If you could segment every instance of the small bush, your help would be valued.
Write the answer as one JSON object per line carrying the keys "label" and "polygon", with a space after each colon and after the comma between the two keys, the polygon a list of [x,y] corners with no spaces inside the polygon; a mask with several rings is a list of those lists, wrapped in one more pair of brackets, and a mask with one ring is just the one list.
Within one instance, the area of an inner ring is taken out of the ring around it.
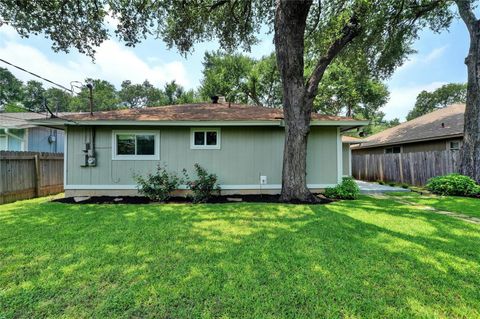
{"label": "small bush", "polygon": [[381,180],[377,181],[377,183],[381,185],[385,185],[385,182]]}
{"label": "small bush", "polygon": [[353,179],[349,177],[344,177],[342,183],[332,188],[327,188],[324,195],[329,198],[338,199],[356,199],[360,193],[359,187]]}
{"label": "small bush", "polygon": [[434,177],[429,180],[426,186],[428,190],[435,194],[443,195],[464,196],[474,196],[480,194],[480,186],[472,179],[470,177],[454,173],[443,176]]}
{"label": "small bush", "polygon": [[193,180],[189,180],[189,178],[185,171],[184,172],[187,180],[186,184],[193,194],[192,199],[194,203],[202,203],[206,202],[210,199],[214,192],[219,192],[220,188],[217,183],[218,177],[214,174],[210,174],[202,167],[198,164],[194,164],[194,168],[198,179]]}
{"label": "small bush", "polygon": [[155,173],[150,173],[145,177],[138,175],[134,175],[134,179],[135,179],[137,183],[137,187],[140,193],[146,196],[150,199],[155,201],[159,201],[163,202],[168,200],[172,191],[176,190],[182,181],[176,174],[167,172],[166,168],[158,165]]}

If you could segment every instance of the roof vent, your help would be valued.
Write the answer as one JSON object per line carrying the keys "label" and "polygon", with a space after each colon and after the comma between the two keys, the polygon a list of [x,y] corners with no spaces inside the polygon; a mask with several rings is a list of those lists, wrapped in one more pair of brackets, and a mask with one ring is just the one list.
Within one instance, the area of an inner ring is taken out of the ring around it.
{"label": "roof vent", "polygon": [[219,97],[217,96],[211,96],[211,101],[213,104],[217,104],[219,99]]}

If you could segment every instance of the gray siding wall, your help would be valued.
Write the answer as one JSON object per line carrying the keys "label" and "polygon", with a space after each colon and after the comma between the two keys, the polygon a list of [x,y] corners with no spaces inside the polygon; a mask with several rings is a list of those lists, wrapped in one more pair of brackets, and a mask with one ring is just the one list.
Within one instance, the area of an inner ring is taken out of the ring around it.
{"label": "gray siding wall", "polygon": [[[64,133],[62,130],[52,129],[44,127],[34,127],[28,129],[28,151],[45,152],[59,153],[63,153],[64,149]],[[52,143],[49,142],[48,139],[50,135],[57,135],[56,142]]]}
{"label": "gray siding wall", "polygon": [[[281,185],[284,133],[283,127],[221,127],[221,150],[190,150],[190,136],[191,132],[189,127],[118,127],[122,130],[158,130],[160,135],[160,161],[126,160],[112,160],[112,128],[102,127],[96,127],[96,145],[97,167],[81,167],[84,144],[90,132],[90,128],[70,126],[67,131],[68,140],[66,185],[135,185],[133,174],[145,174],[154,170],[157,164],[161,163],[167,166],[169,170],[179,172],[185,167],[191,174],[194,163],[198,163],[210,172],[218,175],[220,184],[225,185],[259,185],[260,175],[267,175],[267,185]],[[307,184],[336,184],[338,180],[338,172],[342,163],[337,161],[339,140],[339,133],[337,127],[313,127],[309,137],[307,164]]]}

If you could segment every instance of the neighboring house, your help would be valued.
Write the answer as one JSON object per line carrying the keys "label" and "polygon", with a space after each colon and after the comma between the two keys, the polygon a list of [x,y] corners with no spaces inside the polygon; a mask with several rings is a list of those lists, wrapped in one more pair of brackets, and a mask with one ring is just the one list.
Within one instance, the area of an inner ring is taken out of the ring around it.
{"label": "neighboring house", "polygon": [[344,135],[343,137],[342,135],[342,153],[343,165],[342,163],[343,169],[343,176],[346,177],[352,176],[352,146],[360,144],[363,140],[359,138]]}
{"label": "neighboring house", "polygon": [[456,104],[442,108],[427,114],[383,131],[363,139],[362,143],[351,148],[354,155],[365,154],[400,153],[404,153],[430,151],[459,150],[463,139],[465,105],[461,104]]}
{"label": "neighboring house", "polygon": [[25,112],[27,113],[0,113],[0,150],[17,151],[32,151],[43,152],[62,153],[64,148],[64,137],[63,130],[54,128],[43,127],[39,127],[29,122],[29,120],[40,119],[46,119],[47,115]]}
{"label": "neighboring house", "polygon": [[[66,137],[65,168],[65,184],[66,196],[93,195],[138,195],[134,174],[146,174],[154,171],[158,164],[166,165],[168,170],[180,173],[185,167],[191,176],[194,164],[198,163],[212,173],[217,174],[223,194],[244,193],[279,193],[281,189],[284,130],[283,111],[278,109],[221,103],[192,104],[99,112],[93,114],[81,113],[66,116],[62,119],[36,120],[36,124],[65,129]],[[314,191],[340,183],[343,173],[341,132],[366,125],[368,121],[357,121],[350,118],[312,114],[311,131],[309,136],[307,158],[307,186]]]}

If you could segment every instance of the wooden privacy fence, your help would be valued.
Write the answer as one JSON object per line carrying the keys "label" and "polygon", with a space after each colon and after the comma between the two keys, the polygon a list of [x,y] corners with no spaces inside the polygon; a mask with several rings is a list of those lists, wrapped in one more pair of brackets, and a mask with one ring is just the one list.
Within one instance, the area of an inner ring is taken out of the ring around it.
{"label": "wooden privacy fence", "polygon": [[63,154],[59,153],[23,152],[0,151],[0,204],[16,201],[17,200],[43,196],[59,193],[63,191]]}
{"label": "wooden privacy fence", "polygon": [[403,183],[419,186],[425,185],[430,178],[456,172],[458,172],[459,152],[447,150],[447,151],[418,152],[410,153],[386,154],[369,154],[357,155],[353,154],[352,159],[352,174],[354,178],[367,181],[379,181]]}

